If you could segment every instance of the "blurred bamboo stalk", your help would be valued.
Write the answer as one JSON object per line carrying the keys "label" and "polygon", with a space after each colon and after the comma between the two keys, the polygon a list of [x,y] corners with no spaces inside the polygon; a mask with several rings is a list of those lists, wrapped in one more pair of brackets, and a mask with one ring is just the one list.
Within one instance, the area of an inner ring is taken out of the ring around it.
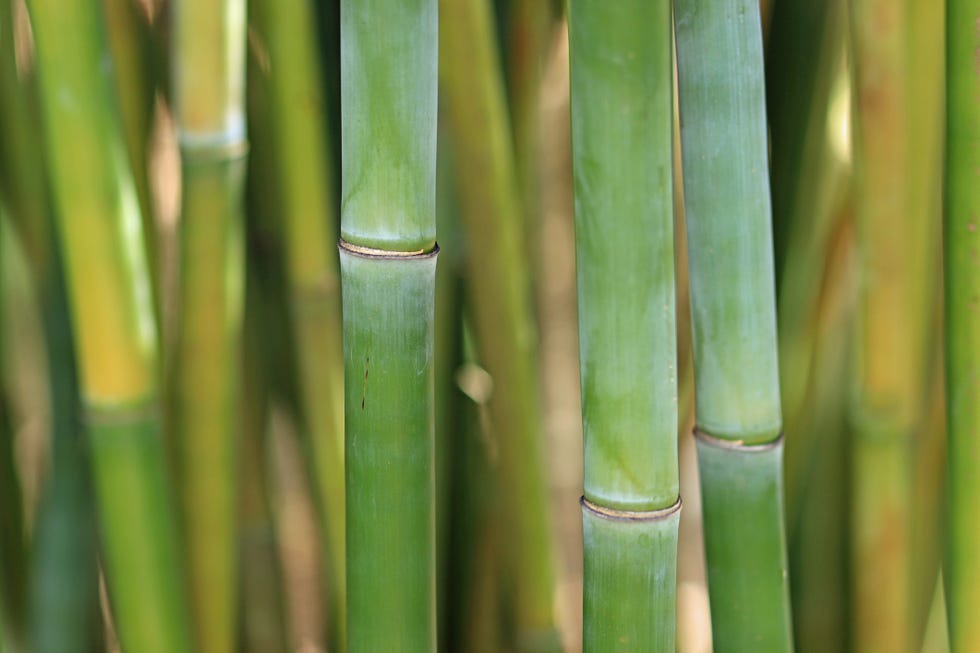
{"label": "blurred bamboo stalk", "polygon": [[240,431],[240,365],[244,281],[243,199],[247,144],[245,130],[245,67],[246,1],[229,0],[214,3],[176,2],[173,7],[174,39],[171,54],[174,113],[181,153],[182,187],[178,315],[173,376],[173,425],[180,483],[189,584],[197,649],[210,653],[231,653],[236,647],[236,494]]}
{"label": "blurred bamboo stalk", "polygon": [[262,303],[255,266],[247,266],[245,316],[243,330],[242,438],[241,442],[239,495],[240,545],[239,576],[241,580],[241,648],[248,653],[280,653],[288,649],[284,610],[283,575],[279,560],[269,493],[267,455],[267,436],[269,417],[269,390],[266,372],[266,353],[263,349],[262,309],[269,308]]}
{"label": "blurred bamboo stalk", "polygon": [[584,449],[583,537],[584,541],[584,652],[595,653],[630,650],[674,652],[675,648],[677,543],[680,508],[677,451],[677,394],[673,211],[673,63],[671,3],[643,1],[610,3],[599,0],[572,0],[569,5],[572,134]]}
{"label": "blurred bamboo stalk", "polygon": [[791,651],[792,643],[783,518],[781,417],[778,366],[762,34],[758,3],[753,0],[730,0],[708,6],[689,0],[675,3],[678,76],[696,386],[696,416],[713,639],[716,651]]}
{"label": "blurred bamboo stalk", "polygon": [[503,85],[496,49],[490,4],[485,0],[444,0],[440,2],[442,31],[441,74],[452,133],[462,221],[468,248],[468,278],[479,359],[494,381],[490,404],[491,429],[500,448],[499,480],[502,527],[511,534],[502,544],[505,569],[504,590],[510,601],[516,651],[544,651],[561,650],[554,617],[555,576],[544,472],[541,459],[541,425],[535,369],[535,333],[529,296],[530,286],[522,237],[521,204]]}
{"label": "blurred bamboo stalk", "polygon": [[122,647],[129,651],[183,653],[190,650],[171,504],[160,437],[157,342],[139,208],[132,176],[128,167],[112,82],[99,3],[92,0],[65,5],[51,0],[32,0],[29,4],[34,32],[46,141],[62,249],[65,259],[86,422],[91,443],[109,594]]}
{"label": "blurred bamboo stalk", "polygon": [[951,653],[980,650],[980,621],[976,617],[980,608],[980,515],[975,501],[980,494],[980,476],[976,463],[980,441],[980,395],[977,384],[980,367],[980,317],[977,313],[977,298],[980,294],[980,271],[977,260],[980,195],[977,173],[980,168],[980,114],[977,110],[980,88],[976,54],[980,48],[980,0],[946,0],[946,179],[945,183],[946,361],[948,435],[948,481],[945,589]]}
{"label": "blurred bamboo stalk", "polygon": [[939,157],[929,142],[937,109],[922,105],[922,86],[914,67],[935,43],[916,45],[910,34],[926,23],[911,16],[912,3],[883,0],[851,0],[851,20],[854,96],[854,149],[857,191],[855,203],[859,268],[859,300],[854,377],[849,413],[855,437],[853,444],[853,494],[854,646],[860,651],[914,651],[915,614],[912,582],[911,503],[914,491],[912,446],[924,433],[929,364],[928,335],[934,313],[936,223],[929,208],[930,178],[917,171]]}
{"label": "blurred bamboo stalk", "polygon": [[345,386],[345,457],[346,469],[348,649],[351,653],[394,651],[429,653],[436,651],[433,357],[435,272],[437,256],[435,206],[438,48],[438,6],[435,0],[341,0],[342,206],[340,261],[342,282]]}
{"label": "blurred bamboo stalk", "polygon": [[266,47],[268,72],[268,119],[258,126],[267,130],[271,149],[268,169],[273,172],[281,227],[284,234],[286,269],[298,370],[301,420],[307,433],[317,491],[316,498],[324,541],[323,565],[329,597],[331,650],[344,650],[346,643],[345,517],[343,447],[343,361],[340,306],[340,283],[336,250],[332,245],[336,230],[332,167],[328,158],[324,97],[315,29],[313,4],[306,0],[253,0],[254,28]]}

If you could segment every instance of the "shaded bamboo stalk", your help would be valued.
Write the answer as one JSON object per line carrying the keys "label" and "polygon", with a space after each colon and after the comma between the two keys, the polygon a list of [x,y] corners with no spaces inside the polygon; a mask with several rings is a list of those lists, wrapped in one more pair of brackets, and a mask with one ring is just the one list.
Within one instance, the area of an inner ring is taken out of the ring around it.
{"label": "shaded bamboo stalk", "polygon": [[279,560],[269,493],[268,471],[266,459],[269,412],[269,391],[265,370],[265,353],[263,349],[262,309],[267,307],[263,305],[255,266],[247,266],[245,318],[243,329],[242,439],[240,461],[241,478],[245,480],[239,486],[238,505],[240,524],[240,547],[239,576],[241,580],[241,647],[248,653],[278,653],[288,649],[283,596],[283,575]]}
{"label": "shaded bamboo stalk", "polygon": [[182,184],[178,313],[173,376],[173,425],[181,490],[185,551],[197,649],[211,653],[229,653],[235,648],[236,562],[236,496],[240,390],[239,383],[244,280],[243,199],[247,144],[244,107],[246,12],[245,0],[207,3],[177,1],[173,8],[174,38],[171,53],[174,113],[181,154]]}
{"label": "shaded bamboo stalk", "polygon": [[495,43],[490,3],[485,0],[441,1],[443,46],[440,53],[446,102],[452,130],[462,222],[467,243],[468,279],[479,359],[494,381],[489,406],[492,432],[500,447],[501,527],[511,534],[504,544],[504,590],[508,595],[517,651],[560,650],[553,611],[555,579],[544,472],[541,462],[541,428],[535,370],[534,329],[522,235],[521,206],[510,130]]}
{"label": "shaded bamboo stalk", "polygon": [[783,519],[781,418],[777,355],[774,280],[763,67],[763,44],[758,2],[751,0],[729,0],[708,5],[693,0],[680,0],[675,6],[681,132],[690,279],[696,392],[696,416],[713,639],[716,651],[791,651],[792,645]]}
{"label": "shaded bamboo stalk", "polygon": [[104,561],[113,613],[123,649],[128,651],[184,653],[190,650],[173,516],[160,435],[157,342],[138,202],[124,147],[109,67],[102,65],[108,57],[98,3],[93,0],[65,5],[47,0],[29,2],[35,40],[46,141],[61,247],[64,252],[86,423],[91,445]]}
{"label": "shaded bamboo stalk", "polygon": [[296,348],[302,422],[307,432],[317,493],[316,501],[324,540],[323,567],[325,571],[330,615],[330,638],[336,650],[345,649],[345,520],[343,446],[343,361],[340,306],[340,283],[336,251],[332,245],[336,230],[332,167],[328,159],[324,101],[312,3],[307,0],[253,0],[254,28],[263,39],[268,57],[268,119],[264,127],[270,132],[271,158],[269,168],[275,176],[280,222],[284,236],[286,276],[290,295],[293,335]]}
{"label": "shaded bamboo stalk", "polygon": [[572,0],[569,5],[572,134],[584,449],[583,535],[584,539],[584,652],[675,651],[677,541],[680,509],[677,451],[677,369],[673,240],[673,73],[671,3],[643,1],[609,3],[602,0]]}
{"label": "shaded bamboo stalk", "polygon": [[340,257],[342,283],[345,385],[345,455],[346,469],[348,650],[352,653],[374,653],[378,651],[433,652],[436,646],[435,566],[433,352],[435,267],[437,258],[435,206],[438,28],[436,0],[342,0],[341,5],[342,201]]}
{"label": "shaded bamboo stalk", "polygon": [[980,293],[980,270],[976,256],[980,213],[980,186],[976,177],[980,166],[980,115],[977,111],[980,89],[976,53],[980,47],[980,0],[946,0],[946,178],[945,182],[946,362],[948,438],[948,481],[945,588],[951,653],[963,653],[980,649],[980,576],[980,515],[976,508],[976,497],[980,495],[980,477],[975,461],[980,449],[980,389],[977,384],[980,370],[980,318],[976,311],[976,299]]}

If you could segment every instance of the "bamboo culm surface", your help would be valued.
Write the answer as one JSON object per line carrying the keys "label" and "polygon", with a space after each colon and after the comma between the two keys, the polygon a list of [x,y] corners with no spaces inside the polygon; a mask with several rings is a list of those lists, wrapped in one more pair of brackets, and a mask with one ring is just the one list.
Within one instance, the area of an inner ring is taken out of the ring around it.
{"label": "bamboo culm surface", "polygon": [[751,0],[728,0],[708,4],[694,0],[679,0],[675,5],[681,132],[695,364],[697,438],[703,500],[706,553],[713,639],[716,652],[783,652],[792,650],[783,513],[781,420],[777,354],[774,278],[763,65],[763,41],[758,3]]}
{"label": "bamboo culm surface", "polygon": [[601,0],[572,0],[569,5],[572,134],[585,473],[583,508],[584,562],[584,652],[675,651],[677,540],[680,512],[677,452],[677,372],[673,240],[673,157],[672,26],[670,2],[642,0],[612,3]]}
{"label": "bamboo culm surface", "polygon": [[945,261],[946,267],[946,351],[948,443],[947,573],[944,577],[951,653],[959,653],[980,650],[980,621],[976,618],[980,607],[980,516],[976,508],[976,499],[980,494],[980,472],[976,463],[980,450],[980,387],[977,382],[980,371],[980,322],[976,310],[976,299],[980,292],[980,270],[976,256],[980,215],[980,115],[976,109],[980,100],[980,77],[977,73],[976,54],[980,49],[980,0],[946,0],[946,68],[947,72]]}
{"label": "bamboo culm surface", "polygon": [[344,344],[348,652],[432,653],[436,650],[433,369],[434,295],[436,260],[435,181],[438,55],[437,0],[341,0],[342,205],[340,255]]}
{"label": "bamboo culm surface", "polygon": [[180,570],[171,500],[160,433],[156,331],[139,206],[126,155],[112,83],[99,4],[93,0],[67,4],[38,0],[28,3],[35,38],[43,121],[61,248],[64,255],[86,425],[91,446],[104,566],[117,630],[123,650],[147,653],[185,653],[191,649]]}
{"label": "bamboo culm surface", "polygon": [[171,76],[175,121],[180,149],[182,181],[178,314],[171,390],[173,430],[181,492],[181,511],[195,643],[199,651],[229,653],[236,647],[236,523],[241,339],[244,286],[243,198],[247,147],[244,109],[246,8],[244,0],[203,3],[181,0],[173,4],[174,43],[171,52]]}

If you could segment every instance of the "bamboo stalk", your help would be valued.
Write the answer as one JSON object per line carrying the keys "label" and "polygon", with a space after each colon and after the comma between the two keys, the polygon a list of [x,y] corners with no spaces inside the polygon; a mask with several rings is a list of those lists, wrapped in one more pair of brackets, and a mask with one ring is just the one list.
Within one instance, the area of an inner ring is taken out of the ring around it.
{"label": "bamboo stalk", "polygon": [[675,651],[677,540],[680,510],[677,452],[677,372],[673,238],[673,72],[671,7],[670,2],[574,0],[569,4],[572,130],[585,476],[583,506],[584,564],[584,651]]}
{"label": "bamboo stalk", "polygon": [[980,78],[977,74],[976,52],[980,46],[980,0],[947,0],[946,9],[946,190],[945,194],[946,358],[948,441],[948,517],[945,585],[951,653],[962,653],[980,649],[980,622],[976,618],[980,605],[980,518],[976,508],[976,498],[980,493],[980,476],[974,463],[978,448],[977,430],[980,426],[980,403],[978,399],[977,372],[980,367],[980,323],[976,311],[976,298],[980,293],[980,273],[976,262],[978,218],[980,214],[980,186],[977,182],[977,171],[980,167],[980,117],[976,109],[980,93]]}
{"label": "bamboo stalk", "polygon": [[331,640],[337,650],[345,649],[345,570],[343,432],[343,367],[338,264],[335,250],[329,246],[336,231],[332,168],[327,157],[328,140],[325,131],[325,110],[314,21],[314,8],[308,0],[271,1],[254,1],[255,28],[264,39],[268,57],[269,118],[267,122],[272,150],[270,169],[274,171],[286,252],[286,274],[291,298],[293,337],[296,344],[302,419],[309,436],[320,521],[325,541],[323,559],[329,597]]}
{"label": "bamboo stalk", "polygon": [[[911,22],[910,3],[875,0],[852,0],[850,8],[855,111],[853,123],[856,190],[855,208],[860,272],[855,364],[849,419],[854,432],[852,567],[854,571],[854,647],[865,652],[915,650],[911,557],[912,444],[924,427],[926,390],[934,283],[932,256],[935,230],[929,211],[928,177],[919,174],[918,166],[927,166],[930,146],[924,140],[933,128],[928,107],[920,106],[912,93],[921,87],[910,68],[917,56],[910,34],[921,26]],[[912,132],[923,130],[921,139]]]}
{"label": "bamboo stalk", "polygon": [[211,3],[179,2],[174,5],[174,43],[171,54],[174,109],[182,162],[179,301],[173,377],[173,424],[178,460],[190,594],[195,615],[194,626],[197,649],[211,653],[229,653],[235,649],[236,559],[235,555],[237,462],[239,434],[240,361],[244,279],[243,198],[247,147],[244,110],[246,6],[244,0]]}
{"label": "bamboo stalk", "polygon": [[346,464],[348,649],[352,653],[373,653],[377,651],[434,652],[436,647],[435,566],[433,360],[434,296],[436,258],[435,183],[438,49],[437,5],[435,0],[345,0],[341,1],[342,205],[340,256],[342,282],[345,385],[345,460]]}
{"label": "bamboo stalk", "polygon": [[541,462],[540,422],[535,371],[534,330],[522,228],[514,155],[495,43],[490,3],[486,0],[441,1],[443,31],[442,72],[460,191],[461,218],[468,246],[468,287],[471,295],[479,359],[493,379],[494,390],[489,405],[493,431],[500,446],[500,487],[503,504],[501,525],[511,534],[504,543],[505,589],[513,593],[510,610],[517,650],[560,650],[553,611],[555,580],[544,474]]}
{"label": "bamboo stalk", "polygon": [[107,57],[103,29],[96,0],[65,5],[49,0],[33,0],[28,3],[33,23],[45,129],[61,248],[64,253],[86,421],[91,442],[105,566],[115,621],[123,648],[129,651],[183,653],[190,649],[174,529],[160,433],[156,336],[139,212],[113,97],[110,69],[102,65]]}
{"label": "bamboo stalk", "polygon": [[790,651],[792,646],[783,519],[781,414],[777,358],[773,260],[761,27],[758,3],[751,0],[729,0],[709,6],[696,1],[682,0],[674,4],[695,368],[698,451],[702,490],[713,639],[717,651]]}

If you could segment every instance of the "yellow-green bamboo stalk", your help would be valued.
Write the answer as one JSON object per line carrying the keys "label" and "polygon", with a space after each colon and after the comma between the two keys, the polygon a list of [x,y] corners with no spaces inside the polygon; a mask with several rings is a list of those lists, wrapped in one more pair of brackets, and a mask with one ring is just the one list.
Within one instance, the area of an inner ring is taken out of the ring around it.
{"label": "yellow-green bamboo stalk", "polygon": [[544,474],[541,462],[541,434],[535,361],[534,328],[529,295],[530,283],[522,240],[521,204],[510,129],[494,36],[491,4],[486,0],[442,0],[441,73],[453,138],[452,143],[460,192],[461,219],[467,243],[468,275],[479,360],[493,379],[494,390],[489,406],[493,431],[500,446],[500,498],[503,503],[501,527],[511,535],[504,541],[505,588],[513,593],[509,607],[517,650],[560,650],[553,614],[555,583]]}
{"label": "yellow-green bamboo stalk", "polygon": [[900,652],[913,650],[912,633],[911,543],[912,442],[923,428],[931,305],[935,287],[930,256],[938,229],[928,210],[928,177],[919,171],[927,168],[928,149],[911,136],[915,130],[931,131],[930,120],[914,106],[912,64],[917,56],[909,35],[921,26],[911,21],[910,3],[887,0],[851,0],[854,121],[853,125],[856,180],[855,209],[860,270],[855,364],[849,414],[855,436],[853,444],[853,511],[852,572],[854,576],[854,645],[857,650]]}
{"label": "yellow-green bamboo stalk", "polygon": [[330,614],[330,638],[337,650],[345,648],[345,520],[343,446],[343,361],[340,306],[340,284],[336,249],[332,244],[336,231],[331,167],[328,158],[324,102],[315,29],[315,8],[309,0],[253,0],[254,28],[264,44],[268,58],[268,119],[262,127],[269,132],[270,153],[269,170],[273,171],[281,227],[284,235],[286,275],[292,311],[293,339],[296,345],[302,422],[308,434],[324,547],[323,561]]}
{"label": "yellow-green bamboo stalk", "polygon": [[980,242],[980,184],[976,175],[980,167],[980,79],[977,56],[980,51],[980,0],[947,0],[946,11],[946,180],[945,184],[946,348],[947,412],[949,428],[945,589],[951,653],[965,653],[980,649],[980,537],[980,513],[977,509],[977,498],[980,493],[980,474],[976,463],[980,445],[980,394],[977,383],[980,366],[980,316],[977,312],[977,298],[980,294],[980,272],[976,255]]}
{"label": "yellow-green bamboo stalk", "polygon": [[44,122],[61,246],[65,259],[86,421],[91,443],[109,594],[122,647],[125,651],[186,653],[190,648],[169,490],[166,476],[159,422],[157,342],[139,208],[119,123],[99,6],[95,0],[64,4],[48,0],[29,2],[36,47]]}
{"label": "yellow-green bamboo stalk", "polygon": [[237,457],[238,453],[240,352],[244,281],[243,201],[246,148],[244,107],[246,12],[245,0],[229,0],[222,2],[175,1],[173,11],[174,38],[171,53],[174,112],[182,161],[182,191],[178,313],[173,378],[173,425],[180,482],[189,585],[197,649],[210,653],[229,653],[235,649],[236,553],[235,545]]}

